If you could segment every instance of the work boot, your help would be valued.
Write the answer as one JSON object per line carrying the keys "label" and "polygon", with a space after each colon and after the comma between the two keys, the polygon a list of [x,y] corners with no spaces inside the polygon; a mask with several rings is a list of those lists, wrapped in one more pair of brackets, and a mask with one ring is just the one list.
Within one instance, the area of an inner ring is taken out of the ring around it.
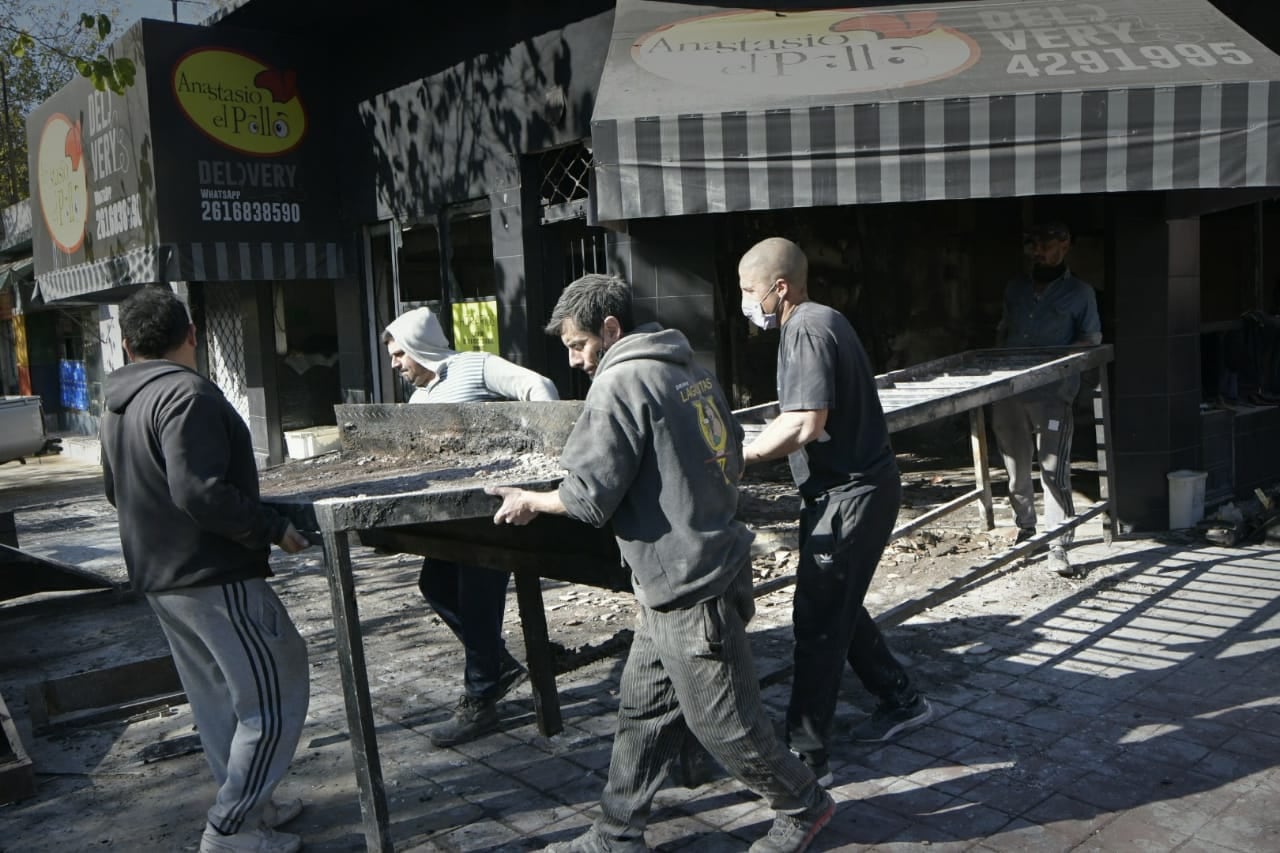
{"label": "work boot", "polygon": [[452,715],[449,719],[427,730],[428,737],[432,744],[439,748],[449,747],[472,740],[495,729],[499,720],[494,699],[485,699],[463,694],[459,699]]}
{"label": "work boot", "polygon": [[201,839],[199,853],[295,853],[302,847],[302,841],[299,835],[280,832],[264,827],[259,827],[231,835],[223,835],[207,824]]}
{"label": "work boot", "polygon": [[295,819],[301,812],[303,808],[303,801],[297,798],[282,801],[270,800],[263,812],[262,823],[266,828],[275,829]]}
{"label": "work boot", "polygon": [[544,848],[544,853],[645,853],[650,850],[642,839],[619,839],[606,837],[600,833],[596,827],[594,825],[583,834],[569,841],[554,843]]}
{"label": "work boot", "polygon": [[830,821],[834,815],[836,806],[830,794],[823,790],[821,800],[817,805],[797,814],[778,814],[767,835],[753,843],[749,849],[749,853],[801,853],[808,848],[814,838]]}
{"label": "work boot", "polygon": [[908,704],[899,706],[880,703],[872,715],[852,728],[850,733],[853,740],[861,742],[880,742],[887,741],[904,732],[922,725],[928,721],[932,714],[931,706],[922,694],[917,693],[914,699]]}

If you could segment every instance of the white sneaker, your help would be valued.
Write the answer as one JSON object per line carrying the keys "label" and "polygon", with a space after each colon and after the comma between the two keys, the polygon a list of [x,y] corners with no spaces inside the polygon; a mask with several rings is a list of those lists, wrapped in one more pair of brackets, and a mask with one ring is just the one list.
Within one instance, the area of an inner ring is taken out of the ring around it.
{"label": "white sneaker", "polygon": [[268,828],[275,829],[295,819],[301,812],[303,808],[303,801],[297,798],[282,801],[270,800],[263,812],[262,824]]}
{"label": "white sneaker", "polygon": [[260,827],[231,835],[221,835],[206,823],[198,853],[295,853],[303,846],[300,836],[276,831],[265,827]]}

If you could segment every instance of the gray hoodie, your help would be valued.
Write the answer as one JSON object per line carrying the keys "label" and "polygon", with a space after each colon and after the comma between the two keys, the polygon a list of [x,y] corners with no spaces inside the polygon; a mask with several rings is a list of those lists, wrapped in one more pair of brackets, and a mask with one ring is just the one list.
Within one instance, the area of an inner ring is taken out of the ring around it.
{"label": "gray hoodie", "polygon": [[188,368],[168,360],[149,360],[129,364],[106,377],[106,409],[100,428],[106,498],[117,508],[123,553],[133,588],[143,592],[158,592],[185,587],[213,585],[269,575],[268,547],[283,538],[288,521],[259,503],[258,477],[248,428],[217,386]]}
{"label": "gray hoodie", "polygon": [[715,378],[694,362],[692,349],[682,333],[648,324],[623,337],[603,356],[585,401],[585,408],[562,452],[561,463],[568,472],[558,491],[570,517],[600,527],[610,520],[638,599],[653,610],[684,608],[720,595],[745,566],[754,534],[734,518],[742,469],[742,433]]}

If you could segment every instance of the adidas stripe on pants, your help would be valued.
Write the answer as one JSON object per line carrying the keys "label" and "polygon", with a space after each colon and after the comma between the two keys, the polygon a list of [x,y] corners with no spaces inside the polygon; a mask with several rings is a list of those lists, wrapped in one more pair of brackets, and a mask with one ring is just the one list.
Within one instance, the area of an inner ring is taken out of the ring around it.
{"label": "adidas stripe on pants", "polygon": [[[1034,401],[1002,400],[992,405],[992,425],[1009,478],[1010,501],[1018,528],[1032,528],[1037,525],[1031,471],[1033,450],[1040,467],[1040,476],[1044,497],[1044,529],[1049,529],[1075,515],[1072,496],[1070,460],[1074,426],[1074,417],[1071,403],[1055,400]],[[1064,533],[1056,543],[1069,548],[1074,537],[1074,528]]]}
{"label": "adidas stripe on pants", "polygon": [[232,834],[256,828],[276,786],[286,773],[298,743],[309,702],[309,671],[306,645],[276,594],[262,578],[221,585],[198,587],[148,594],[147,598],[164,631],[195,720],[205,755],[219,788],[214,805],[208,810],[208,821],[219,833]]}

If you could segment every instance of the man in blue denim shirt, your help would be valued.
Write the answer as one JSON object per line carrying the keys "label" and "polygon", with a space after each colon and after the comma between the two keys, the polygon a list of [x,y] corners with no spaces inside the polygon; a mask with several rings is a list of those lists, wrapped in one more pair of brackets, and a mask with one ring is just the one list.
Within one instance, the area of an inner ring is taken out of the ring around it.
{"label": "man in blue denim shirt", "polygon": [[[1023,541],[1036,533],[1034,494],[1030,473],[1033,450],[1040,466],[1047,527],[1051,528],[1074,515],[1070,477],[1070,457],[1074,421],[1072,407],[1080,382],[1078,374],[993,404],[993,426],[1009,478],[1010,501],[1019,531],[1017,541]],[[1065,263],[1072,242],[1069,230],[1060,223],[1037,226],[1024,236],[1024,246],[1031,263],[1030,271],[1010,282],[1005,292],[1003,316],[997,329],[999,346],[1009,347],[1093,346],[1101,343],[1100,324],[1093,287],[1073,276]],[[1076,576],[1065,552],[1073,540],[1073,531],[1067,531],[1050,547],[1049,567],[1064,577]]]}

